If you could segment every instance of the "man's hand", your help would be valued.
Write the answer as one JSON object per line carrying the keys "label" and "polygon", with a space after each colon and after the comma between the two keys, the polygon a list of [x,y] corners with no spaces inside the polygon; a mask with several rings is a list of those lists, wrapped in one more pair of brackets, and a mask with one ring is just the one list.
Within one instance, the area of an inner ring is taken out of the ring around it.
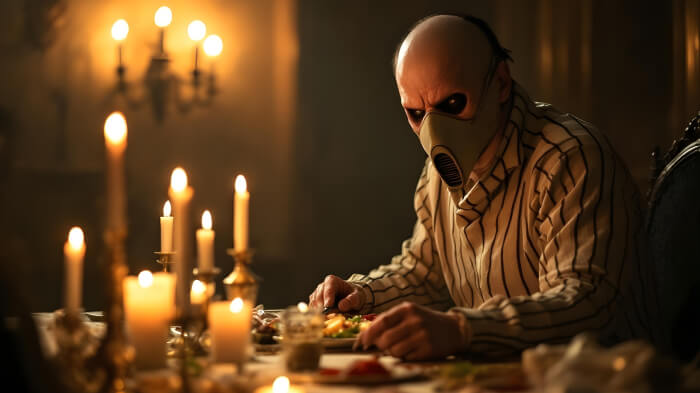
{"label": "man's hand", "polygon": [[374,344],[380,349],[396,357],[408,360],[438,359],[465,350],[467,345],[467,339],[461,331],[459,316],[433,310],[413,303],[405,302],[383,313],[371,324],[369,328],[360,334],[355,345],[362,345],[365,349]]}
{"label": "man's hand", "polygon": [[309,305],[315,307],[337,307],[341,312],[358,311],[365,305],[366,300],[360,286],[356,284],[350,283],[334,275],[328,275],[322,283],[318,285],[314,291],[309,297]]}

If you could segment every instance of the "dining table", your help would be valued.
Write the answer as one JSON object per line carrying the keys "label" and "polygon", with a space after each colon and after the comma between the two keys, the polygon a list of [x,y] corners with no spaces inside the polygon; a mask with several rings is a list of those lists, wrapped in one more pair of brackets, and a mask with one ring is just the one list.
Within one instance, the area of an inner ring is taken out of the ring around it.
{"label": "dining table", "polygon": [[[463,363],[465,359],[449,358],[442,361],[422,362],[406,362],[375,350],[363,351],[353,351],[351,347],[325,349],[320,360],[319,369],[347,370],[354,362],[375,359],[392,373],[392,378],[378,381],[374,380],[350,379],[343,381],[325,378],[318,379],[319,373],[291,373],[286,368],[284,355],[280,345],[264,349],[258,346],[245,366],[244,372],[240,374],[233,364],[213,364],[205,357],[197,359],[198,364],[204,365],[189,381],[193,392],[231,393],[236,392],[272,392],[272,383],[278,377],[285,376],[289,378],[292,388],[288,393],[309,392],[430,392],[441,391],[444,381],[436,377],[441,367],[452,364]],[[178,376],[178,368],[175,362],[169,361],[169,369],[132,372],[130,378],[135,390],[143,393],[154,392],[180,392],[166,381]],[[47,357],[55,356],[58,350],[53,323],[54,313],[34,313],[33,316],[38,329],[42,349]],[[104,335],[106,327],[103,322],[85,318],[84,323],[97,340]],[[505,363],[498,363],[513,368],[519,368],[519,360],[515,359]]]}

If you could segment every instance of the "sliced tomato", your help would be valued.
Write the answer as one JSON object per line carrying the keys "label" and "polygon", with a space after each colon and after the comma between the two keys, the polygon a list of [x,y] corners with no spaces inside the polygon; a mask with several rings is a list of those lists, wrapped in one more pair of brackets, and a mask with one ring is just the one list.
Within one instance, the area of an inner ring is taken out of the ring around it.
{"label": "sliced tomato", "polygon": [[362,318],[369,321],[373,321],[377,316],[377,314],[373,313],[369,314],[367,314],[362,316]]}

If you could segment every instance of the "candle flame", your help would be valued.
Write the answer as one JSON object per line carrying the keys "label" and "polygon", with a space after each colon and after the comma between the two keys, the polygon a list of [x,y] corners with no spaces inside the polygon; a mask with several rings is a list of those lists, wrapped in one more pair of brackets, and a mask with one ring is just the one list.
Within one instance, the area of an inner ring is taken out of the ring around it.
{"label": "candle flame", "polygon": [[80,227],[72,227],[69,232],[68,239],[71,248],[75,250],[79,250],[83,246],[84,242],[84,233]]}
{"label": "candle flame", "polygon": [[192,284],[191,291],[194,294],[202,294],[206,291],[206,287],[204,283],[203,283],[199,280],[194,280]]}
{"label": "candle flame", "polygon": [[219,55],[222,51],[223,47],[223,43],[221,38],[217,35],[210,35],[204,40],[203,47],[204,51],[207,55],[211,57],[215,57]]}
{"label": "candle flame", "polygon": [[273,383],[272,388],[273,393],[287,393],[289,392],[290,384],[288,377],[284,376],[280,376],[275,379]]}
{"label": "candle flame", "polygon": [[209,210],[205,210],[202,215],[202,228],[207,230],[211,230],[212,228],[212,216]]}
{"label": "candle flame", "polygon": [[124,116],[121,112],[115,111],[110,114],[107,118],[104,125],[104,130],[105,138],[109,143],[114,144],[119,144],[123,142],[126,138],[127,134],[127,125],[126,120]]}
{"label": "candle flame", "polygon": [[154,280],[153,277],[152,273],[148,270],[144,270],[139,273],[138,278],[139,285],[143,288],[147,288],[151,286],[152,285]]}
{"label": "candle flame", "polygon": [[118,19],[113,25],[111,30],[111,34],[114,40],[119,41],[124,40],[127,36],[129,31],[129,27],[127,22],[123,19]]}
{"label": "candle flame", "polygon": [[243,302],[241,298],[237,297],[230,303],[230,311],[234,313],[240,313],[243,308]]}
{"label": "candle flame", "polygon": [[174,191],[178,192],[182,192],[187,188],[188,184],[188,180],[187,175],[183,168],[178,167],[173,170],[171,177],[171,187]]}
{"label": "candle flame", "polygon": [[242,175],[238,175],[235,180],[235,191],[238,193],[245,193],[247,190],[247,183],[245,177]]}
{"label": "candle flame", "polygon": [[167,200],[164,205],[163,208],[163,216],[166,217],[170,217],[171,215],[171,204],[169,200]]}
{"label": "candle flame", "polygon": [[308,310],[308,305],[304,302],[299,302],[297,306],[299,311],[302,312],[307,312]]}
{"label": "candle flame", "polygon": [[193,20],[188,26],[188,34],[191,40],[195,41],[199,41],[203,39],[206,33],[206,25],[202,21],[198,20]]}
{"label": "candle flame", "polygon": [[172,20],[172,11],[166,6],[161,6],[156,12],[154,18],[155,24],[159,27],[163,28],[169,26]]}

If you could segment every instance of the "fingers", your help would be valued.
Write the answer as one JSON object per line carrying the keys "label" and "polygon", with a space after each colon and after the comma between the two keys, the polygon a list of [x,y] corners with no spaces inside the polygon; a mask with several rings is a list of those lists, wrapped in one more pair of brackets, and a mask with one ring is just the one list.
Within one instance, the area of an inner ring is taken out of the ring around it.
{"label": "fingers", "polygon": [[392,328],[388,329],[382,333],[380,337],[376,340],[375,344],[381,351],[387,351],[394,356],[402,356],[400,355],[396,355],[390,350],[396,345],[408,338],[416,332],[418,324],[410,320],[405,320]]}
{"label": "fingers", "polygon": [[332,307],[336,305],[336,298],[345,296],[350,293],[353,289],[353,287],[342,279],[336,276],[332,275],[328,275],[325,279],[323,285],[323,292],[322,301],[323,307]]}
{"label": "fingers", "polygon": [[361,334],[361,338],[362,344],[365,349],[376,343],[377,339],[387,330],[390,329],[400,323],[404,318],[404,316],[410,307],[403,305],[397,306],[382,314],[370,325],[370,327]]}
{"label": "fingers", "polygon": [[388,349],[388,352],[393,356],[399,358],[403,358],[407,360],[414,360],[421,359],[421,357],[429,345],[429,341],[422,330],[421,332],[416,332],[402,340],[397,342]]}
{"label": "fingers", "polygon": [[323,307],[323,282],[316,287],[316,288],[309,297],[309,306],[317,308],[319,308]]}
{"label": "fingers", "polygon": [[364,303],[364,297],[361,291],[356,287],[351,293],[340,301],[337,306],[341,312],[346,312],[359,310],[363,307]]}

